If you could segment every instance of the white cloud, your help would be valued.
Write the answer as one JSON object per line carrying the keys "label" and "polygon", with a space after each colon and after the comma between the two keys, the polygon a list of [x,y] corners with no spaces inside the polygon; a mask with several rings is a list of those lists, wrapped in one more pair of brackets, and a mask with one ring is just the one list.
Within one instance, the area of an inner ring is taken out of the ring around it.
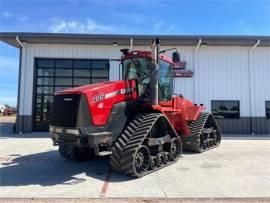
{"label": "white cloud", "polygon": [[154,26],[153,26],[155,31],[158,32],[160,32],[161,28],[165,23],[163,21],[159,21],[161,22],[156,22],[158,23],[154,24]]}
{"label": "white cloud", "polygon": [[171,24],[168,24],[163,21],[161,21],[157,22],[157,23],[153,25],[154,32],[157,34],[170,34],[175,28],[175,26]]}
{"label": "white cloud", "polygon": [[66,20],[57,18],[53,20],[53,24],[49,27],[49,30],[55,33],[105,33],[114,32],[114,27],[98,23],[95,21],[89,18],[88,18],[84,20]]}
{"label": "white cloud", "polygon": [[21,21],[27,21],[28,19],[28,17],[23,15],[22,16],[18,16],[18,18],[17,19]]}
{"label": "white cloud", "polygon": [[21,21],[27,21],[28,19],[28,17],[24,15],[14,14],[13,14],[9,12],[3,12],[2,15],[3,18],[8,19],[13,19]]}
{"label": "white cloud", "polygon": [[13,14],[12,14],[8,12],[3,12],[2,16],[5,18],[9,18],[13,17]]}
{"label": "white cloud", "polygon": [[245,22],[246,21],[240,20],[237,25],[238,29],[238,33],[239,31],[242,35],[243,34],[249,35],[254,34],[251,29]]}

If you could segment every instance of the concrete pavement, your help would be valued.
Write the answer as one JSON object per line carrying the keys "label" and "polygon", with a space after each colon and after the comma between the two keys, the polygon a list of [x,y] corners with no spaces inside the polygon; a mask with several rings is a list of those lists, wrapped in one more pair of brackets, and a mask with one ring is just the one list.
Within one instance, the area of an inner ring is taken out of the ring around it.
{"label": "concrete pavement", "polygon": [[[1,161],[0,180],[1,187],[0,197],[40,197],[73,197],[115,197],[142,197],[179,198],[190,197],[194,198],[205,197],[270,197],[270,140],[224,140],[219,148],[200,154],[191,154],[187,153],[183,154],[183,158],[176,163],[159,171],[139,179],[134,179],[129,177],[109,170],[109,165],[108,158],[102,158],[84,163],[77,163],[65,160],[58,155],[57,147],[53,147],[49,138],[45,137],[37,138],[30,138],[15,136],[10,137],[6,136],[0,138],[0,163]],[[108,182],[106,190],[103,189],[106,182],[106,177]]]}
{"label": "concrete pavement", "polygon": [[[206,152],[202,154],[184,153],[182,158],[176,163],[161,170],[139,179],[134,179],[122,174],[109,170],[109,160],[105,157],[83,163],[78,163],[65,160],[58,155],[57,147],[53,147],[47,133],[15,135],[14,134],[2,133],[0,140],[0,198],[87,198],[104,198],[141,198],[145,199],[158,198],[162,198],[159,200],[169,200],[166,198],[192,198],[187,201],[192,202],[194,198],[229,198],[270,198],[270,141],[269,136],[249,139],[239,138],[232,139],[228,138],[224,139],[218,148]],[[257,199],[263,202],[270,201],[270,199]]]}

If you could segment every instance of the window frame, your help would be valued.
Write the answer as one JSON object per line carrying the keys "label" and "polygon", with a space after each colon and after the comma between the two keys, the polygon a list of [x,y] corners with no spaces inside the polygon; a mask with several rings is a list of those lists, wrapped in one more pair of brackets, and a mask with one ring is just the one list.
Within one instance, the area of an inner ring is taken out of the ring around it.
{"label": "window frame", "polygon": [[[265,116],[267,120],[270,120],[270,110],[270,108],[268,113],[267,111],[267,103],[269,103],[269,108],[270,106],[270,100],[266,100],[265,103]],[[269,116],[267,116],[267,112],[269,115]]]}
{"label": "window frame", "polygon": [[[211,100],[211,112],[215,118],[215,119],[226,120],[232,120],[230,119],[236,120],[240,119],[241,113],[240,100]],[[222,102],[220,103],[225,102],[236,102],[238,107],[238,110],[237,117],[233,118],[227,118],[229,117],[221,118],[220,118],[216,116],[212,113],[213,111],[213,102]]]}

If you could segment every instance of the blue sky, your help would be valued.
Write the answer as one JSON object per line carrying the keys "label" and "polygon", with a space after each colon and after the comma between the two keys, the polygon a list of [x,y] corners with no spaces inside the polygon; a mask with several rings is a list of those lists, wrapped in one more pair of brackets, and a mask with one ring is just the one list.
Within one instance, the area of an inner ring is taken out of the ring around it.
{"label": "blue sky", "polygon": [[[180,34],[191,35],[195,34],[228,35],[270,35],[270,0],[197,0],[133,0],[43,0],[0,0],[0,32],[51,32],[74,33],[85,33],[138,34]],[[0,103],[16,104],[18,72],[18,50],[10,46],[0,42]]]}

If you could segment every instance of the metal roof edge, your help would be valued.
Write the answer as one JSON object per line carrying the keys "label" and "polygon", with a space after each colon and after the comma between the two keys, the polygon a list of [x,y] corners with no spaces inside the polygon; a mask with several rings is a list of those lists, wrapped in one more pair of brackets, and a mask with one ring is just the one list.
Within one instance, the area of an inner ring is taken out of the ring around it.
{"label": "metal roof edge", "polygon": [[162,40],[172,41],[175,40],[179,40],[179,45],[181,40],[183,44],[184,40],[189,40],[192,47],[196,41],[200,39],[203,41],[215,42],[217,44],[225,44],[222,46],[233,46],[233,44],[238,44],[243,47],[246,41],[246,46],[251,45],[253,41],[256,42],[259,38],[261,42],[260,46],[270,46],[270,36],[250,35],[141,35],[119,34],[89,34],[67,33],[45,33],[23,32],[0,32],[0,40],[6,43],[16,47],[20,47],[16,40],[17,35],[22,41],[29,42],[34,40],[37,45],[40,40],[40,44],[44,44],[44,40],[52,40],[52,45],[54,41],[61,42],[61,44],[70,44],[70,40],[74,39],[79,40],[86,39],[94,41],[95,40],[107,39],[110,40],[129,40],[131,37],[135,40],[150,40],[154,38],[158,37]]}

